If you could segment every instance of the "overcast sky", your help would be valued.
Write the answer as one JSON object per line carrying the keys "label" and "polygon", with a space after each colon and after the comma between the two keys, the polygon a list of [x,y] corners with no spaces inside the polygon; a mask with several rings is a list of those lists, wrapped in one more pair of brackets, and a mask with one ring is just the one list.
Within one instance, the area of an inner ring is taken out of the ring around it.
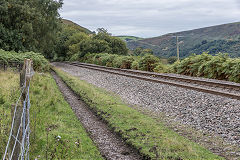
{"label": "overcast sky", "polygon": [[240,0],[64,0],[63,8],[60,11],[61,17],[72,21],[93,31],[102,27],[106,29],[114,35],[131,35],[143,37],[153,37],[173,32],[186,30],[220,24],[240,21]]}

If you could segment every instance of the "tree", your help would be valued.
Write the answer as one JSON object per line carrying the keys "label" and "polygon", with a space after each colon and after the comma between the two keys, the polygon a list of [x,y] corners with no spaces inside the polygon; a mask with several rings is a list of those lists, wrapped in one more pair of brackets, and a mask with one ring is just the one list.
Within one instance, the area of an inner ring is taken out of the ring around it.
{"label": "tree", "polygon": [[135,56],[139,56],[142,52],[143,49],[141,47],[137,47],[133,52]]}
{"label": "tree", "polygon": [[34,0],[2,0],[0,7],[0,48],[7,50],[22,51],[35,51],[43,53],[46,57],[51,58],[53,53],[55,49],[55,43],[59,29],[59,16],[58,9],[62,7],[63,1],[61,0],[57,1],[53,0],[40,0],[42,1]]}
{"label": "tree", "polygon": [[69,45],[70,44],[66,43],[72,35],[76,34],[77,32],[78,34],[78,30],[76,29],[63,24],[61,25],[63,25],[62,30],[58,32],[57,36],[55,52],[55,59],[53,60],[58,60],[59,58],[63,60],[65,60],[63,59],[68,56],[67,55],[69,49]]}
{"label": "tree", "polygon": [[98,28],[97,31],[98,33],[92,38],[94,39],[106,41],[108,44],[110,49],[108,53],[114,54],[125,55],[127,54],[128,50],[126,46],[126,43],[122,40],[120,38],[111,36],[111,34],[107,32],[107,30],[103,28]]}
{"label": "tree", "polygon": [[109,45],[111,49],[111,53],[121,55],[126,55],[128,51],[127,46],[126,48],[126,43],[122,40],[119,38],[115,37],[111,37],[111,39]]}
{"label": "tree", "polygon": [[153,54],[153,50],[148,48],[147,49],[143,49],[141,55],[142,56],[146,55],[147,54]]}
{"label": "tree", "polygon": [[148,48],[146,49],[140,48],[142,47],[138,47],[133,51],[135,52],[133,52],[135,56],[143,56],[147,54],[153,54],[153,50]]}

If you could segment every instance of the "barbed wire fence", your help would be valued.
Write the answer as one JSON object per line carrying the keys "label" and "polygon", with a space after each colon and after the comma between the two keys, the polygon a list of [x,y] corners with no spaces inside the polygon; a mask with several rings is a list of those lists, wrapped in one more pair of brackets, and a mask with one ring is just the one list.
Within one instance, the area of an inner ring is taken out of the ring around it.
{"label": "barbed wire fence", "polygon": [[5,151],[3,156],[3,160],[20,160],[18,159],[25,160],[29,160],[30,135],[31,132],[30,127],[30,112],[29,114],[30,108],[30,99],[29,92],[30,84],[30,80],[34,73],[33,69],[32,68],[32,60],[28,59],[26,59],[25,58],[23,67],[21,72],[20,73],[20,84],[21,92],[19,97],[14,107],[12,117],[12,122],[8,140]]}

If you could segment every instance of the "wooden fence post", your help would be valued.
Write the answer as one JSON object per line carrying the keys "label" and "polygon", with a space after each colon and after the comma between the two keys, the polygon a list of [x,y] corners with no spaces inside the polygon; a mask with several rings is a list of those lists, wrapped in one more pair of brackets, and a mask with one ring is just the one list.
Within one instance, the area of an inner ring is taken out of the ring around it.
{"label": "wooden fence post", "polygon": [[[26,59],[25,58],[23,67],[20,73],[20,85],[21,91],[23,91],[21,99],[21,101],[17,107],[15,118],[15,124],[13,128],[13,135],[16,136],[18,132],[19,128],[19,127],[21,124],[21,118],[23,110],[23,106],[25,105],[27,110],[28,90],[28,88],[31,76],[31,70],[32,60],[30,59]],[[14,150],[12,159],[18,159],[21,149],[21,147],[19,143],[16,143],[15,149]],[[18,141],[21,142],[22,142],[22,138],[25,128],[21,126],[20,129],[20,131],[18,137]],[[15,141],[15,139],[13,139],[11,144],[10,151],[12,152]],[[25,117],[23,123],[23,124],[27,124],[27,117]],[[23,115],[26,116],[26,114]]]}

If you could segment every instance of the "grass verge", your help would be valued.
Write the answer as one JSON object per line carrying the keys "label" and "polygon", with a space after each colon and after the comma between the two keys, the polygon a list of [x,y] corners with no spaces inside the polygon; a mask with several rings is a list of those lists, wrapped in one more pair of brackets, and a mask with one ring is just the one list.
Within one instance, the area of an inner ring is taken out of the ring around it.
{"label": "grass verge", "polygon": [[31,137],[31,159],[37,158],[40,159],[91,159],[98,160],[102,159],[101,155],[97,148],[88,135],[75,115],[68,103],[65,101],[54,80],[50,74],[42,74],[44,75],[35,74],[32,80],[30,91],[31,105],[32,105],[31,112],[32,117],[31,120],[32,124],[31,128],[32,132]]}
{"label": "grass verge", "polygon": [[56,68],[53,68],[56,72],[70,88],[84,100],[100,117],[106,121],[113,130],[121,135],[125,139],[127,143],[133,146],[138,149],[141,154],[147,158],[154,159],[174,159],[178,160],[185,159],[206,159],[210,160],[223,159],[201,146],[184,138],[155,120],[129,107],[121,101],[121,99],[117,96],[100,88],[98,88],[88,83],[70,75]]}
{"label": "grass verge", "polygon": [[16,103],[17,97],[20,93],[19,88],[19,76],[13,72],[12,71],[8,71],[4,72],[0,70],[0,159],[4,158],[2,157],[4,153],[8,138],[10,130],[11,122],[11,105]]}

